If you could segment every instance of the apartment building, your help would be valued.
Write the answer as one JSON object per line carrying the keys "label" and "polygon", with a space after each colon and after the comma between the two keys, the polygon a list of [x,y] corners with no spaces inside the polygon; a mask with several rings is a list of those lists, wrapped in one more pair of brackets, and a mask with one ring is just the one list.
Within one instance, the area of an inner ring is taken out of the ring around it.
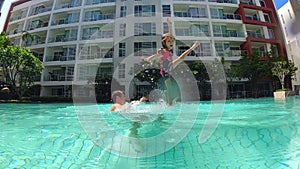
{"label": "apartment building", "polygon": [[[281,24],[283,32],[285,38],[285,42],[288,56],[288,59],[292,61],[299,69],[300,67],[300,54],[299,56],[300,50],[300,5],[298,0],[289,0],[288,2],[283,5],[279,10],[278,8],[278,14]],[[296,75],[292,81],[293,86],[293,90],[299,93],[300,89],[300,68],[296,73]]]}
{"label": "apartment building", "polygon": [[[174,54],[178,55],[184,51],[196,40],[201,42],[200,46],[185,58],[186,63],[198,60],[212,60],[223,57],[227,66],[238,61],[243,53],[259,52],[263,58],[271,48],[276,49],[278,56],[286,53],[280,26],[272,0],[160,0],[156,1],[142,0],[21,0],[12,4],[4,29],[16,45],[22,45],[30,48],[32,52],[42,60],[45,68],[36,83],[41,85],[40,96],[89,96],[94,94],[87,89],[96,76],[102,78],[103,88],[111,83],[111,77],[117,80],[120,88],[128,93],[130,97],[142,94],[149,84],[135,80],[133,71],[137,63],[144,57],[154,54],[161,46],[161,34],[168,31],[166,18],[170,17],[172,21],[173,32],[176,37]],[[231,82],[230,92],[245,91],[245,82]],[[273,90],[271,81],[266,81],[261,85],[269,94]],[[80,86],[76,93],[72,92],[72,86]],[[24,38],[24,31],[30,38]],[[108,96],[107,92],[102,94]],[[133,89],[137,91],[131,93]]]}

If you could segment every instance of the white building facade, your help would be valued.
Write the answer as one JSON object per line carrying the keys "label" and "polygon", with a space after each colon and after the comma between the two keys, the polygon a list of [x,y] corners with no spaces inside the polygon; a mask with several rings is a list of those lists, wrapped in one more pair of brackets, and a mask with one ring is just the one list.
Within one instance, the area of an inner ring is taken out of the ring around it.
{"label": "white building facade", "polygon": [[297,70],[296,75],[292,81],[293,86],[293,90],[295,90],[298,94],[300,90],[300,1],[296,0],[290,0],[285,4],[279,9],[278,8],[278,13],[282,28],[284,34],[287,52],[289,60],[291,60],[298,68],[298,72]]}
{"label": "white building facade", "polygon": [[[173,31],[176,38],[174,53],[178,55],[187,49],[195,41],[200,41],[201,45],[185,59],[186,63],[196,60],[211,60],[224,58],[226,66],[238,61],[243,53],[251,53],[257,50],[263,58],[271,48],[276,48],[279,54],[284,54],[285,49],[282,43],[281,29],[278,25],[278,20],[272,0],[192,0],[160,0],[156,1],[142,0],[21,0],[13,3],[4,29],[16,45],[27,46],[38,57],[43,61],[44,69],[40,77],[36,78],[36,84],[41,84],[40,96],[58,96],[69,97],[73,95],[88,96],[93,94],[87,90],[78,90],[77,93],[72,93],[72,85],[88,85],[95,80],[95,76],[102,78],[103,85],[110,84],[112,75],[120,85],[121,89],[132,95],[132,83],[147,87],[146,83],[132,81],[134,75],[133,71],[136,64],[145,57],[152,55],[161,47],[161,34],[167,32],[166,18],[170,17],[172,21]],[[24,39],[24,33],[29,34],[30,38]],[[142,94],[142,87],[135,94]]]}

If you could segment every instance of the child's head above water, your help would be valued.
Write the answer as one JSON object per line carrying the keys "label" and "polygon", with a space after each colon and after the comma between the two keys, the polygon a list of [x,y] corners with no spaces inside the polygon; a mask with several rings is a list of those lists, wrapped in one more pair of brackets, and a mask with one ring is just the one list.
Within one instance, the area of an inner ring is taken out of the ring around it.
{"label": "child's head above water", "polygon": [[168,33],[164,34],[163,33],[162,40],[162,47],[166,49],[171,50],[173,48],[175,40],[175,38],[172,34]]}

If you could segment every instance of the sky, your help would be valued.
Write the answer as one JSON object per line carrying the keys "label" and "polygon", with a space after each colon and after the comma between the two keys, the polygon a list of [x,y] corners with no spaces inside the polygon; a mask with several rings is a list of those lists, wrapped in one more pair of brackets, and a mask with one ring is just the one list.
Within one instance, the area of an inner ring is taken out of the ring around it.
{"label": "sky", "polygon": [[[3,6],[1,10],[0,25],[0,32],[2,32],[4,26],[8,11],[9,11],[10,5],[13,2],[17,0],[4,0],[4,2]],[[288,0],[273,0],[275,4],[277,9],[278,9],[285,4]]]}
{"label": "sky", "polygon": [[273,0],[275,4],[277,9],[278,9],[283,6],[287,1],[288,3],[288,0]]}
{"label": "sky", "polygon": [[17,1],[15,0],[4,0],[4,3],[1,10],[0,23],[0,32],[2,32],[4,26],[8,11],[9,11],[10,6],[12,2]]}

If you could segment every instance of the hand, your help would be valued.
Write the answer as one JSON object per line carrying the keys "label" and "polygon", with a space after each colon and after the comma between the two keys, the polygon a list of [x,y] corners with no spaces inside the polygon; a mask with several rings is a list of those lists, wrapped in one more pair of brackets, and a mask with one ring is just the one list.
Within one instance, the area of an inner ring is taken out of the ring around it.
{"label": "hand", "polygon": [[150,60],[149,58],[144,58],[143,60],[147,62],[151,61]]}
{"label": "hand", "polygon": [[171,24],[171,21],[169,17],[167,19],[167,23],[170,24]]}
{"label": "hand", "polygon": [[193,49],[197,48],[200,44],[200,42],[199,41],[195,41],[191,48]]}

